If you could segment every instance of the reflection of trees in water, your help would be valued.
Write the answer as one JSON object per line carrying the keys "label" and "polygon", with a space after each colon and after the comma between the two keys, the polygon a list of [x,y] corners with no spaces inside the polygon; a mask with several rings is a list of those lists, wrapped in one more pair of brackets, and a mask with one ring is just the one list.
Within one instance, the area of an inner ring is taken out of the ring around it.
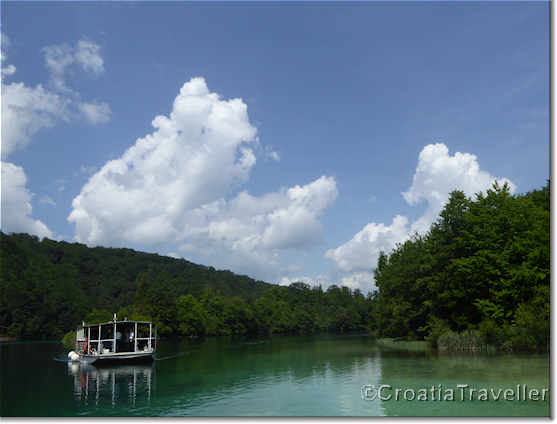
{"label": "reflection of trees in water", "polygon": [[458,355],[448,354],[399,355],[393,356],[383,355],[383,377],[396,379],[403,378],[409,372],[419,376],[423,376],[431,379],[452,381],[456,379],[471,379],[486,382],[495,382],[516,383],[533,378],[542,381],[549,381],[548,367],[550,358],[546,355],[495,355],[475,354],[471,353]]}
{"label": "reflection of trees in water", "polygon": [[[160,385],[157,389],[157,397],[168,396],[180,396],[181,405],[186,408],[206,400],[225,397],[229,395],[252,389],[259,384],[265,386],[283,383],[297,384],[326,382],[332,378],[340,382],[352,379],[354,375],[361,379],[361,384],[377,381],[376,377],[380,372],[379,360],[371,337],[329,337],[325,334],[313,337],[293,336],[280,336],[258,341],[245,341],[222,338],[207,339],[201,342],[189,341],[173,343],[167,342],[163,349],[169,352],[187,350],[188,354],[178,358],[157,362],[157,373]],[[351,387],[349,395],[360,403],[359,381],[355,391]],[[339,384],[339,392],[344,387]],[[164,350],[160,355],[165,356]]]}
{"label": "reflection of trees in water", "polygon": [[[416,353],[410,354],[387,352],[382,355],[380,384],[393,386],[393,390],[388,393],[394,394],[394,388],[418,390],[424,388],[438,387],[455,389],[455,397],[461,395],[456,390],[458,384],[466,384],[474,388],[500,389],[516,388],[516,384],[525,384],[531,387],[543,388],[549,386],[549,355],[513,355],[459,354]],[[542,403],[530,402],[476,401],[472,402],[450,401],[389,401],[381,402],[387,416],[400,415],[410,416],[431,415],[497,415],[530,414],[538,415],[544,412]]]}
{"label": "reflection of trees in water", "polygon": [[68,363],[68,371],[74,378],[74,394],[76,399],[85,405],[104,403],[110,402],[114,408],[117,404],[127,403],[134,407],[137,401],[150,403],[155,373],[153,364],[129,365],[122,365],[106,367],[98,367],[77,363]]}
{"label": "reflection of trees in water", "polygon": [[[188,350],[187,360],[176,360],[164,361],[160,365],[180,375],[191,370],[194,374],[211,376],[217,375],[221,378],[232,380],[244,374],[272,377],[280,377],[289,373],[296,381],[314,376],[323,376],[327,370],[336,374],[342,374],[361,358],[369,358],[370,348],[370,343],[362,343],[356,346],[352,337],[344,344],[341,337],[328,340],[322,337],[308,337],[295,336],[291,337],[279,337],[267,339],[262,342],[246,342],[217,339],[208,339],[196,345],[188,341],[175,346],[175,350]],[[159,354],[164,357],[164,352]]]}

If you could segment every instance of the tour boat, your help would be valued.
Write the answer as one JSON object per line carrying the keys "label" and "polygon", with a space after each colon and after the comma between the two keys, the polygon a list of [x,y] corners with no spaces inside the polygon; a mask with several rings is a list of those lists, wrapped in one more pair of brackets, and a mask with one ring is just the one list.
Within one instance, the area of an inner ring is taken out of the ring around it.
{"label": "tour boat", "polygon": [[156,350],[156,328],[151,322],[127,320],[118,321],[115,313],[113,321],[88,325],[83,324],[77,329],[76,344],[76,351],[71,351],[68,355],[70,361],[78,361],[89,364],[95,363],[95,365],[112,363],[149,362],[153,361],[153,356]]}

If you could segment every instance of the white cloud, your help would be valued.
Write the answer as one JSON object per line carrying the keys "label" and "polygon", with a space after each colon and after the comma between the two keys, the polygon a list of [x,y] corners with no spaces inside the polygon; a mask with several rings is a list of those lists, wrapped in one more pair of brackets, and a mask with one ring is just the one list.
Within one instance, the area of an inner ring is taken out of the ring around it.
{"label": "white cloud", "polygon": [[4,52],[6,48],[8,48],[10,44],[10,40],[4,33],[0,33],[0,43],[1,47],[0,54],[0,61],[2,65],[0,74],[2,79],[7,76],[13,75],[16,71],[16,67],[11,64],[6,67],[3,66],[3,62],[5,61],[6,57]]}
{"label": "white cloud", "polygon": [[56,206],[56,204],[54,200],[49,196],[48,195],[44,195],[39,199],[39,203],[42,204],[46,204],[52,206]]}
{"label": "white cloud", "polygon": [[273,150],[271,146],[267,145],[264,150],[266,158],[268,158],[278,162],[280,161],[280,155],[274,150]]}
{"label": "white cloud", "polygon": [[77,44],[74,54],[75,60],[81,67],[85,71],[91,72],[98,75],[104,72],[104,61],[100,54],[100,46],[89,40],[80,40]]}
{"label": "white cloud", "polygon": [[67,70],[74,62],[73,48],[66,44],[61,44],[59,45],[53,45],[44,47],[42,51],[44,55],[45,65],[50,73],[51,82],[55,89],[60,92],[71,91],[66,85],[65,76]]}
{"label": "white cloud", "polygon": [[325,257],[333,260],[337,268],[343,271],[350,272],[356,272],[369,271],[375,267],[379,256],[380,251],[388,252],[398,243],[407,239],[409,235],[408,218],[404,216],[397,215],[393,220],[391,225],[387,226],[382,223],[369,223],[349,241],[335,249],[327,250]]}
{"label": "white cloud", "polygon": [[280,251],[287,249],[305,248],[320,243],[322,236],[322,228],[318,218],[322,213],[335,199],[337,194],[336,183],[332,177],[322,177],[309,184],[269,193],[261,197],[255,197],[243,191],[228,202],[220,201],[211,215],[207,217],[207,223],[197,227],[191,239],[196,239],[195,246],[204,246],[208,248],[208,252],[222,250],[226,251],[226,257],[220,255],[225,264],[259,272],[274,265],[278,267]]}
{"label": "white cloud", "polygon": [[320,286],[326,291],[331,285],[344,286],[354,289],[359,289],[364,292],[372,291],[376,289],[374,277],[372,272],[355,272],[342,277],[331,274],[320,274],[314,277],[305,275],[285,276],[279,279],[278,284],[282,286],[288,286],[296,282],[302,282],[312,286]]}
{"label": "white cloud", "polygon": [[[92,177],[73,201],[73,210],[68,220],[76,224],[76,239],[90,244],[103,243],[144,241],[146,236],[150,243],[165,242],[172,233],[177,237],[189,231],[190,220],[203,219],[206,213],[203,209],[210,203],[225,196],[230,188],[246,181],[255,158],[249,144],[255,140],[256,129],[250,125],[247,114],[247,106],[239,99],[224,101],[215,93],[209,92],[203,78],[194,78],[183,86],[175,101],[170,116],[156,116],[152,123],[156,131],[140,139],[119,158],[108,162]],[[197,211],[186,217],[183,211]]]}
{"label": "white cloud", "polygon": [[[99,54],[99,47],[89,41],[81,40],[75,48],[66,44],[49,46],[43,49],[46,66],[50,73],[51,82],[53,89],[48,89],[39,84],[33,88],[21,82],[4,83],[4,77],[15,73],[15,68],[12,64],[6,67],[2,64],[1,104],[2,120],[2,158],[7,158],[13,151],[21,149],[27,146],[32,138],[39,130],[51,127],[61,122],[67,122],[78,119],[84,119],[93,124],[104,123],[110,119],[110,108],[108,104],[96,102],[83,102],[78,92],[67,87],[65,80],[65,75],[72,65],[76,64],[84,70],[97,74],[103,71],[102,60]],[[5,49],[9,43],[5,42],[8,38],[2,35],[2,48]],[[2,63],[7,59],[2,49]]]}
{"label": "white cloud", "polygon": [[98,103],[91,103],[83,102],[78,105],[79,110],[80,110],[87,121],[92,124],[96,124],[105,123],[110,120],[111,111],[109,106],[106,102]]}
{"label": "white cloud", "polygon": [[57,91],[73,93],[73,91],[66,84],[66,74],[72,71],[76,66],[85,72],[89,72],[95,75],[101,75],[104,71],[104,62],[100,54],[100,46],[93,42],[88,40],[79,40],[75,46],[70,45],[66,43],[44,47],[42,51],[44,55],[45,65],[50,72],[51,82]]}
{"label": "white cloud", "polygon": [[69,101],[60,95],[45,89],[40,85],[33,87],[26,86],[22,83],[12,83],[7,85],[2,84],[1,108],[2,112],[2,157],[5,158],[14,151],[26,147],[33,135],[43,128],[51,127],[60,120],[68,119],[68,109]]}
{"label": "white cloud", "polygon": [[330,284],[329,277],[323,274],[316,277],[305,276],[289,277],[282,277],[279,281],[279,285],[284,286],[288,286],[293,283],[300,282],[306,283],[311,286],[322,286],[325,290]]}
{"label": "white cloud", "polygon": [[372,291],[376,289],[374,276],[372,272],[356,272],[342,278],[339,285],[348,287],[352,289],[359,289],[364,292]]}
{"label": "white cloud", "polygon": [[420,233],[425,233],[436,219],[448,200],[449,193],[454,190],[461,190],[468,196],[472,196],[477,193],[489,189],[496,180],[501,185],[505,182],[509,184],[511,192],[515,192],[515,185],[509,180],[505,178],[496,178],[487,172],[480,169],[476,155],[457,152],[450,157],[447,145],[440,143],[425,146],[420,153],[417,167],[413,179],[412,185],[408,191],[401,193],[409,205],[416,205],[423,201],[427,202],[427,209],[423,216],[413,223],[411,229]]}
{"label": "white cloud", "polygon": [[[99,55],[99,48],[94,43],[80,41],[74,50],[66,45],[50,46],[44,49],[46,65],[50,72],[53,90],[46,89],[40,84],[34,87],[30,87],[21,82],[4,84],[5,77],[14,74],[16,70],[14,65],[3,66],[6,59],[5,50],[9,45],[9,39],[3,33],[0,54],[2,63],[1,98],[1,155],[4,159],[16,150],[26,147],[34,135],[41,129],[51,127],[60,122],[84,117],[92,123],[107,122],[111,110],[106,103],[86,103],[81,101],[79,93],[67,87],[64,78],[68,68],[75,62],[84,70],[97,74],[103,71],[103,62]],[[31,199],[33,195],[26,187],[26,177],[23,168],[2,161],[1,201],[2,205],[1,229],[8,232],[26,232],[43,237],[53,237],[52,233],[44,223],[32,218]],[[56,205],[49,196],[42,196],[39,203]],[[59,191],[64,190],[65,186],[59,185]]]}
{"label": "white cloud", "polygon": [[461,190],[469,197],[477,193],[489,189],[496,180],[499,184],[508,183],[512,193],[515,189],[514,183],[505,178],[497,178],[480,169],[476,156],[468,153],[457,152],[451,157],[445,144],[431,144],[424,147],[420,153],[411,188],[401,194],[409,205],[416,205],[425,201],[428,205],[423,215],[409,226],[408,218],[397,215],[389,226],[372,222],[368,224],[349,241],[335,249],[331,249],[326,252],[325,257],[333,260],[336,270],[346,273],[345,284],[355,284],[362,279],[363,272],[368,273],[376,267],[379,251],[390,252],[399,243],[405,241],[412,234],[416,232],[424,234],[435,220],[448,200],[450,191]]}
{"label": "white cloud", "polygon": [[13,65],[11,64],[6,67],[3,67],[1,70],[1,76],[3,77],[13,75],[16,71],[16,67]]}
{"label": "white cloud", "polygon": [[241,184],[246,182],[256,161],[253,149],[257,143],[256,130],[249,121],[247,107],[241,99],[226,100],[209,90],[203,78],[194,78],[184,84],[175,100],[170,116],[158,116],[153,120],[154,132],[139,139],[119,158],[108,162],[90,178],[72,204],[74,208],[67,219],[75,225],[75,239],[89,244],[127,245],[131,244],[166,245],[171,252],[174,245],[181,253],[203,255],[207,258],[218,258],[217,265],[257,273],[267,266],[278,263],[280,249],[307,247],[320,241],[323,233],[318,217],[337,197],[336,181],[331,177],[322,177],[306,185],[287,188],[258,197],[242,192],[227,199]]}
{"label": "white cloud", "polygon": [[42,237],[47,237],[52,238],[53,234],[44,223],[31,217],[32,213],[31,199],[33,195],[26,187],[26,176],[22,168],[10,163],[5,162],[1,162],[1,227],[3,231],[10,232],[24,232]]}

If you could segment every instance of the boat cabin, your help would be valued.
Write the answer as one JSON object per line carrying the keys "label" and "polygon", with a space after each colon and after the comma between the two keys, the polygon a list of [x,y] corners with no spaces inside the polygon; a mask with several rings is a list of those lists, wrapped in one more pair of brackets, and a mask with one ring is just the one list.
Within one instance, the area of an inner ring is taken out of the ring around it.
{"label": "boat cabin", "polygon": [[115,316],[113,321],[90,325],[85,325],[85,323],[77,330],[76,345],[77,352],[82,355],[98,355],[132,353],[154,352],[156,348],[156,329],[151,322],[141,321],[128,321],[127,318],[122,321],[117,321]]}

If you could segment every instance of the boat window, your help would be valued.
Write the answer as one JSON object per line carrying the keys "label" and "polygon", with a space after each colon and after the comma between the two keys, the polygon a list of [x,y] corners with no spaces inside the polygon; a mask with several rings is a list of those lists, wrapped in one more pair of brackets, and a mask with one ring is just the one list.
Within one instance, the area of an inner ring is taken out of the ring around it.
{"label": "boat window", "polygon": [[101,339],[113,339],[114,337],[114,324],[110,323],[112,324],[108,324],[101,326]]}
{"label": "boat window", "polygon": [[138,333],[137,337],[140,338],[148,338],[149,336],[149,324],[139,324],[138,322]]}
{"label": "boat window", "polygon": [[94,327],[90,327],[90,338],[91,340],[98,339],[99,334],[98,331],[98,326],[92,326]]}

